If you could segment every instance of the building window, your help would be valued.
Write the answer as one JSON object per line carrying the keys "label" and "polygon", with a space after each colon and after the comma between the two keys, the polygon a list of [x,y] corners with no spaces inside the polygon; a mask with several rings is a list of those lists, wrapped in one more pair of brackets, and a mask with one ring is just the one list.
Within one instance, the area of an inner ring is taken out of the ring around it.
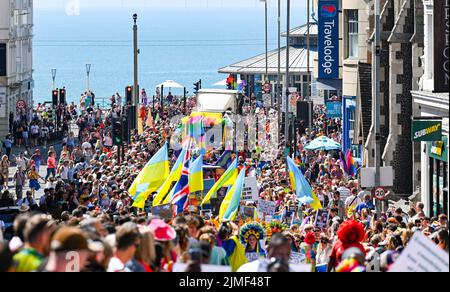
{"label": "building window", "polygon": [[6,76],[7,74],[7,55],[6,48],[7,50],[6,44],[2,43],[0,43],[0,76]]}
{"label": "building window", "polygon": [[358,10],[347,10],[347,23],[348,41],[347,45],[348,49],[348,57],[358,57]]}

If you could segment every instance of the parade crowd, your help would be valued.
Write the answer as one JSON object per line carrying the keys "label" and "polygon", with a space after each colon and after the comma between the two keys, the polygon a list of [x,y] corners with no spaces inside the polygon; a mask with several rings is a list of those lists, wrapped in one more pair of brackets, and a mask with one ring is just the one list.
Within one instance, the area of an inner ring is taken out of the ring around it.
{"label": "parade crowd", "polygon": [[[13,123],[12,134],[3,142],[7,154],[1,159],[2,185],[0,207],[17,206],[20,212],[9,226],[0,220],[0,271],[19,272],[68,272],[68,266],[75,271],[118,272],[166,272],[179,271],[196,272],[205,271],[207,265],[230,267],[230,271],[247,272],[281,272],[296,271],[299,264],[309,264],[312,272],[343,272],[388,271],[407,245],[415,232],[421,232],[448,254],[448,220],[446,215],[431,217],[424,213],[424,205],[420,202],[413,203],[407,212],[401,208],[391,208],[377,212],[376,200],[371,192],[360,187],[356,175],[349,175],[344,171],[338,151],[308,151],[304,145],[320,136],[326,136],[339,144],[341,137],[341,120],[327,117],[323,107],[315,107],[313,125],[308,128],[303,121],[299,126],[296,135],[293,158],[320,202],[321,209],[299,203],[296,193],[292,188],[283,153],[284,137],[280,141],[278,159],[262,162],[261,157],[267,149],[259,147],[253,151],[242,151],[230,158],[236,157],[240,168],[248,167],[247,173],[256,175],[259,199],[275,204],[275,211],[270,218],[256,214],[250,218],[239,215],[235,220],[220,222],[215,215],[188,211],[169,219],[152,214],[152,195],[148,199],[144,209],[132,208],[132,198],[128,192],[134,180],[150,159],[170,138],[178,125],[170,121],[172,117],[191,111],[195,106],[195,98],[188,98],[185,110],[182,99],[171,95],[162,111],[159,101],[152,103],[143,95],[144,115],[152,114],[153,126],[144,125],[143,133],[131,132],[130,143],[125,143],[122,154],[114,144],[112,126],[125,112],[122,99],[119,94],[113,95],[109,109],[96,108],[91,92],[81,95],[81,104],[79,110],[74,104],[57,108],[65,120],[72,120],[79,128],[77,136],[65,126],[61,127],[64,134],[62,150],[57,152],[53,147],[46,148],[46,161],[40,150],[31,150],[40,145],[45,145],[49,135],[55,128],[49,118],[49,112],[40,104],[31,114],[31,118],[20,118]],[[266,114],[259,104],[246,99],[244,111],[262,115]],[[13,145],[29,147],[27,152],[13,158],[8,151]],[[205,163],[213,163],[221,157],[221,151],[212,151],[205,155]],[[17,170],[13,177],[14,191],[8,190],[9,167],[16,164]],[[66,254],[75,251],[79,257],[79,266],[69,265]],[[258,208],[258,201],[241,203],[241,208]],[[39,170],[43,166],[47,172],[45,177],[40,177]],[[42,188],[45,192],[39,199],[35,194]]]}

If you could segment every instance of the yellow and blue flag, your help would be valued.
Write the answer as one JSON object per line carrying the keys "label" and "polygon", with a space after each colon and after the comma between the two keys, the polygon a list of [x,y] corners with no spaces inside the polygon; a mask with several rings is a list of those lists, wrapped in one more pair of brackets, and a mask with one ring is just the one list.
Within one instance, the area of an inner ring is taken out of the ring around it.
{"label": "yellow and blue flag", "polygon": [[236,158],[227,170],[222,176],[214,185],[207,194],[203,200],[201,204],[202,205],[203,205],[209,202],[211,197],[215,194],[217,193],[217,191],[223,187],[226,187],[234,184],[238,174],[238,167],[237,169],[238,162]]}
{"label": "yellow and blue flag", "polygon": [[191,163],[189,173],[190,171],[189,178],[189,188],[191,193],[193,193],[204,190],[203,179],[203,157],[201,154],[196,160]]}
{"label": "yellow and blue flag", "polygon": [[[178,158],[172,168],[171,172],[168,177],[163,184],[159,189],[153,201],[153,206],[157,206],[163,204],[163,201],[165,204],[165,200],[168,196],[168,194],[171,188],[173,183],[178,181],[180,178],[183,164],[183,160],[185,156],[187,150],[183,148],[183,149],[179,155]],[[166,200],[166,201],[170,201],[170,197]]]}
{"label": "yellow and blue flag", "polygon": [[219,216],[219,221],[230,220],[230,221],[234,220],[239,209],[241,199],[243,191],[244,182],[246,169],[244,167],[240,172],[236,181],[233,186],[228,192],[223,201],[220,207]]}
{"label": "yellow and blue flag", "polygon": [[322,205],[321,205],[320,201],[314,193],[310,185],[298,167],[292,159],[288,155],[287,159],[287,163],[289,168],[289,174],[291,182],[292,190],[295,190],[298,200],[302,204],[308,204],[315,210],[322,209]]}
{"label": "yellow and blue flag", "polygon": [[145,166],[136,178],[128,191],[131,197],[132,196],[134,201],[133,206],[138,208],[143,209],[148,196],[159,189],[169,175],[168,143],[165,143],[163,147],[155,154]]}

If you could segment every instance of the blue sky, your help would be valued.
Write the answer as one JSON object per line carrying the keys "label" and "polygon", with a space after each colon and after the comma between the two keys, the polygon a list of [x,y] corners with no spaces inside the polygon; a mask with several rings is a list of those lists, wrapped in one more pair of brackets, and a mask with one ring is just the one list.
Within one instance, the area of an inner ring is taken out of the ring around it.
{"label": "blue sky", "polygon": [[[69,5],[79,5],[80,10],[91,8],[150,8],[155,7],[168,8],[203,7],[201,8],[216,7],[227,7],[231,8],[236,7],[245,7],[249,8],[256,7],[263,7],[264,3],[259,0],[34,0],[34,7],[37,9],[65,9]],[[306,2],[305,0],[291,0],[291,4],[293,8],[304,7]],[[276,9],[277,5],[277,0],[269,0],[269,8]],[[282,0],[282,6],[285,7],[286,0]]]}

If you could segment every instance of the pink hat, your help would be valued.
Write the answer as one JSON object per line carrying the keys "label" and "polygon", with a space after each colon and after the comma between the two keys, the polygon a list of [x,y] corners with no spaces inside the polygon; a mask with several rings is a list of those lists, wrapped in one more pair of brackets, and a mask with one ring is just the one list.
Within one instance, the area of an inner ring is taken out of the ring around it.
{"label": "pink hat", "polygon": [[169,225],[162,220],[160,219],[153,219],[150,224],[149,227],[153,233],[156,241],[170,241],[175,239],[176,237],[176,233],[174,229]]}

